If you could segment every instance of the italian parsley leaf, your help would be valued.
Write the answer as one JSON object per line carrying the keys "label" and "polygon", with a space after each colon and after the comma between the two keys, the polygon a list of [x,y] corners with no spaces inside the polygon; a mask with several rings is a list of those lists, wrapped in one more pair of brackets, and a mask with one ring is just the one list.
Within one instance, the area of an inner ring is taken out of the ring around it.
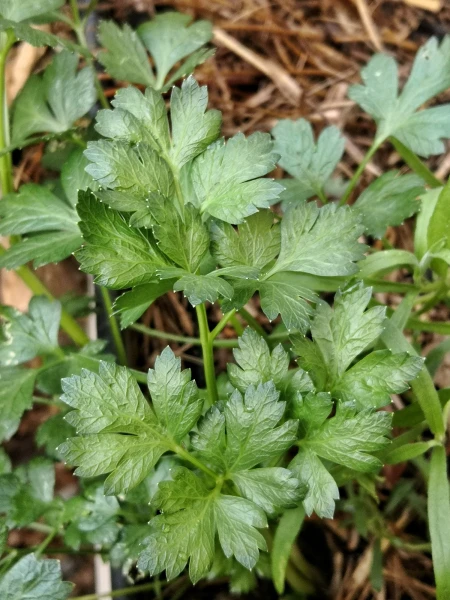
{"label": "italian parsley leaf", "polygon": [[180,467],[173,474],[173,481],[160,483],[157,493],[153,499],[154,506],[163,513],[151,520],[152,533],[146,542],[146,548],[141,554],[138,564],[139,568],[153,575],[165,570],[168,580],[173,579],[184,569],[188,561],[190,578],[195,583],[207,574],[215,555],[215,538],[217,530],[220,543],[226,556],[234,556],[249,569],[254,566],[259,556],[259,549],[266,549],[265,540],[256,528],[266,527],[267,522],[264,512],[251,502],[239,497],[220,494],[208,488],[202,480],[187,469]]}
{"label": "italian parsley leaf", "polygon": [[361,283],[342,291],[338,291],[335,297],[334,310],[324,302],[319,302],[311,328],[313,342],[304,338],[295,338],[294,348],[300,357],[299,363],[311,374],[318,390],[331,392],[337,399],[354,401],[359,409],[370,407],[379,408],[390,402],[390,393],[401,393],[408,387],[407,382],[415,378],[423,366],[423,359],[403,353],[393,354],[388,351],[375,351],[368,354],[349,369],[354,360],[374,343],[382,333],[385,316],[385,307],[374,307],[366,310],[371,294],[371,288],[365,288]]}
{"label": "italian parsley leaf", "polygon": [[[224,304],[225,309],[242,307],[257,290],[259,290],[262,310],[271,321],[280,315],[288,330],[298,329],[305,332],[309,326],[309,320],[312,310],[308,302],[315,302],[316,296],[311,290],[299,284],[295,277],[296,272],[330,276],[349,275],[358,271],[357,261],[363,258],[364,246],[358,243],[358,238],[364,229],[355,212],[348,208],[341,209],[332,204],[321,208],[314,203],[303,202],[298,205],[289,207],[282,220],[280,228],[281,240],[278,251],[274,249],[278,244],[275,238],[269,246],[267,257],[278,254],[278,258],[267,265],[261,276],[234,284],[234,294],[232,299]],[[223,227],[213,226],[213,251],[218,259],[232,264],[231,240],[241,235],[232,232]],[[251,235],[245,233],[241,243],[249,250],[263,245],[269,221],[268,217],[264,227],[252,227]],[[238,247],[235,265],[242,261],[242,254]]]}
{"label": "italian parsley leaf", "polygon": [[281,240],[279,223],[274,223],[274,214],[269,210],[262,209],[247,218],[236,228],[223,221],[212,220],[211,225],[212,253],[222,267],[233,267],[239,265],[262,268],[268,265],[279,253]]}
{"label": "italian parsley leaf", "polygon": [[[99,38],[106,50],[99,53],[99,60],[110,75],[117,79],[145,85],[165,92],[177,80],[191,73],[195,67],[205,61],[214,52],[202,48],[212,37],[212,25],[206,21],[198,21],[190,25],[192,19],[187,15],[171,12],[158,15],[152,20],[141,25],[136,32],[126,23],[122,29],[112,21],[100,23]],[[149,62],[147,50],[153,58],[156,73],[155,74]],[[180,61],[188,57],[174,72],[173,67]]]}
{"label": "italian parsley leaf", "polygon": [[389,171],[378,178],[365,189],[352,207],[360,214],[367,233],[381,239],[389,226],[394,226],[402,224],[404,220],[415,214],[420,208],[419,196],[424,193],[424,183],[422,179],[414,174],[400,175],[398,171]]}
{"label": "italian parsley leaf", "polygon": [[58,343],[58,334],[61,312],[61,304],[56,301],[51,301],[43,296],[34,296],[29,303],[28,314],[22,313],[11,307],[0,307],[0,317],[4,319],[3,332],[3,338],[0,342],[0,364],[5,366],[16,365],[29,361],[39,355],[47,355],[52,354],[59,350]]}
{"label": "italian parsley leaf", "polygon": [[78,56],[67,51],[63,51],[55,56],[52,62],[46,69],[43,76],[35,75],[30,77],[15,101],[12,123],[12,144],[18,144],[31,134],[44,132],[59,133],[69,130],[75,122],[87,113],[95,103],[96,95],[94,80],[94,73],[92,67],[85,67],[77,73]]}
{"label": "italian parsley leaf", "polygon": [[162,281],[154,281],[147,284],[139,285],[118,297],[114,303],[114,312],[120,316],[120,320],[121,328],[124,329],[136,321],[156,299],[173,289],[173,280],[164,280]]}
{"label": "italian parsley leaf", "polygon": [[11,1],[7,0],[0,0],[0,15],[4,18],[15,22],[28,21],[33,20],[34,18],[59,9],[64,4],[64,0],[40,0],[37,2],[34,0],[15,0]]}
{"label": "italian parsley leaf", "polygon": [[29,554],[18,561],[0,580],[0,591],[1,597],[5,600],[15,600],[19,598],[23,600],[66,600],[73,588],[73,584],[69,582],[64,582],[60,579],[62,578],[60,561],[52,559],[40,560],[33,554]]}
{"label": "italian parsley leaf", "polygon": [[[99,112],[96,126],[99,132],[110,139],[89,143],[85,154],[91,164],[86,168],[96,181],[120,194],[105,193],[104,200],[112,206],[121,210],[133,212],[137,210],[140,218],[150,216],[148,210],[150,204],[158,194],[173,203],[175,191],[174,175],[178,178],[180,169],[204,150],[219,136],[221,116],[217,110],[206,111],[208,95],[205,87],[200,87],[191,76],[178,88],[173,88],[171,107],[171,138],[164,100],[158,92],[148,87],[144,95],[132,88],[119,91],[113,102],[114,110]],[[121,202],[118,206],[116,197],[121,198]]]}
{"label": "italian parsley leaf", "polygon": [[0,367],[0,441],[7,440],[17,431],[24,411],[31,408],[36,372],[32,369],[25,369],[10,367]]}
{"label": "italian parsley leaf", "polygon": [[374,56],[361,73],[364,84],[352,86],[349,91],[349,97],[356,102],[377,121],[377,132],[374,144],[379,145],[388,137],[393,136],[415,153],[425,157],[445,152],[442,140],[450,137],[450,105],[444,105],[423,110],[418,110],[423,104],[450,86],[450,37],[446,36],[439,45],[437,38],[432,38],[418,51],[409,77],[400,94],[398,92],[398,71],[396,61],[390,56],[379,54]]}
{"label": "italian parsley leaf", "polygon": [[361,472],[376,472],[383,464],[371,454],[384,448],[389,442],[387,438],[391,427],[391,415],[386,412],[373,412],[369,409],[357,412],[353,403],[338,404],[335,416],[328,418],[333,406],[331,399],[327,394],[317,394],[311,393],[297,400],[296,415],[300,420],[300,428],[302,436],[299,442],[299,453],[288,466],[304,485],[309,487],[304,503],[305,509],[309,515],[314,511],[321,517],[332,518],[334,510],[334,502],[339,496],[337,484],[320,459],[324,459]]}
{"label": "italian parsley leaf", "polygon": [[355,263],[364,257],[364,245],[358,243],[358,237],[363,233],[363,228],[354,212],[348,208],[337,208],[333,203],[320,208],[313,202],[308,203],[304,202],[298,206],[289,208],[286,212],[281,225],[281,249],[277,260],[267,276],[283,271],[295,271],[324,276],[337,276],[354,274],[359,269]]}
{"label": "italian parsley leaf", "polygon": [[279,183],[262,177],[274,169],[277,156],[273,152],[273,144],[269,134],[257,132],[247,138],[242,134],[237,134],[226,142],[221,140],[212,145],[195,160],[192,169],[192,182],[195,195],[194,201],[201,211],[219,219],[234,224],[241,223],[245,217],[257,212],[258,208],[267,208],[277,200],[282,189]]}
{"label": "italian parsley leaf", "polygon": [[325,185],[329,179],[343,155],[345,140],[337,127],[331,126],[324,129],[320,135],[316,144],[311,124],[304,119],[294,120],[280,120],[271,132],[274,138],[274,151],[280,155],[279,165],[293,177],[295,181],[289,180],[289,196],[300,202],[315,196],[321,196]]}
{"label": "italian parsley leaf", "polygon": [[195,383],[190,382],[190,371],[181,371],[180,362],[167,347],[155,363],[155,369],[149,372],[149,388],[152,394],[153,408],[148,404],[128,369],[108,363],[101,362],[98,375],[84,370],[80,376],[74,376],[63,381],[64,394],[62,400],[77,410],[69,412],[66,418],[69,423],[75,427],[79,436],[68,440],[58,450],[67,461],[78,466],[77,473],[89,477],[109,473],[105,483],[105,493],[114,494],[126,491],[135,486],[149,473],[163,453],[173,449],[174,445],[182,440],[196,422],[202,410]]}
{"label": "italian parsley leaf", "polygon": [[90,192],[80,192],[77,208],[81,220],[79,225],[83,235],[84,245],[76,254],[81,270],[94,275],[95,283],[116,289],[121,289],[150,282],[154,280],[157,270],[166,265],[163,255],[157,249],[156,244],[151,233],[135,229],[130,227],[122,214],[107,207]]}
{"label": "italian parsley leaf", "polygon": [[[173,12],[168,12],[156,16],[153,20],[143,24],[139,27],[138,32],[144,44],[150,53],[154,61],[156,72],[155,87],[165,92],[177,80],[190,74],[196,66],[200,64],[213,54],[213,51],[201,48],[212,39],[212,24],[208,21],[202,19],[191,24],[191,16]],[[174,66],[187,57],[187,60],[171,73]]]}
{"label": "italian parsley leaf", "polygon": [[302,369],[289,370],[290,359],[289,355],[279,343],[271,352],[267,342],[251,328],[247,328],[238,341],[239,347],[232,352],[237,364],[228,363],[228,373],[231,384],[243,393],[251,385],[256,385],[262,382],[272,381],[281,393],[290,397],[292,393],[313,391],[314,387],[309,376]]}
{"label": "italian parsley leaf", "polygon": [[80,247],[81,243],[81,236],[77,223],[77,215],[74,209],[43,186],[32,184],[23,185],[17,194],[9,194],[2,201],[0,208],[0,234],[7,235],[22,235],[26,236],[9,248],[0,258],[0,267],[11,269],[22,265],[32,260],[35,268],[51,262],[56,262],[64,259]]}

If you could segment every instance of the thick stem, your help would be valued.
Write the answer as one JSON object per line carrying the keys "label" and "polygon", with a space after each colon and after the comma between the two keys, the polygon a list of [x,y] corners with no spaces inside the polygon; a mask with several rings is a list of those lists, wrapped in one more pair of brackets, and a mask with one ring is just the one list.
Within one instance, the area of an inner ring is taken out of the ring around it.
{"label": "thick stem", "polygon": [[202,349],[204,368],[205,377],[208,396],[207,402],[209,407],[218,401],[218,394],[217,390],[215,372],[213,350],[212,340],[210,339],[210,335],[206,311],[204,303],[196,306],[197,317],[199,326],[200,337]]}
{"label": "thick stem", "polygon": [[350,181],[342,197],[339,202],[340,207],[341,206],[345,205],[348,201],[351,194],[358,182],[360,177],[368,163],[377,150],[381,143],[381,141],[375,140],[371,147],[368,150],[362,161],[359,165],[353,176]]}
{"label": "thick stem", "polygon": [[104,287],[100,287],[100,290],[105,309],[108,319],[111,333],[119,362],[123,365],[127,366],[127,358],[125,349],[119,326],[116,318],[113,312],[113,308],[111,298],[108,290]]}

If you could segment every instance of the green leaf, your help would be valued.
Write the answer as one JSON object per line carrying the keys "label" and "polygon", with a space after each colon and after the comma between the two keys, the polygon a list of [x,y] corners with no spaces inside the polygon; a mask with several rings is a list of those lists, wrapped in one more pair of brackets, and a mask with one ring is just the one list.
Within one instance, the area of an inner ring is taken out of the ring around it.
{"label": "green leaf", "polygon": [[[195,67],[203,62],[211,53],[203,51],[198,52],[212,37],[212,24],[207,21],[197,21],[191,25],[191,16],[173,12],[167,12],[157,16],[153,19],[139,27],[138,34],[152,57],[155,65],[156,75],[155,88],[164,90],[169,88],[177,79],[190,74]],[[188,65],[179,69],[166,81],[171,69],[180,61],[196,51],[195,57],[191,58]]]}
{"label": "green leaf", "polygon": [[360,263],[360,270],[359,277],[362,279],[370,278],[377,274],[384,274],[405,266],[410,266],[415,267],[419,266],[419,262],[414,254],[405,250],[399,250],[392,249],[388,250],[377,251],[371,254]]}
{"label": "green leaf", "polygon": [[155,506],[162,512],[151,521],[153,532],[147,541],[147,547],[141,555],[138,564],[140,570],[149,571],[152,576],[166,569],[167,580],[173,579],[184,569],[188,561],[190,578],[195,583],[207,574],[214,557],[216,529],[225,557],[234,556],[244,566],[249,569],[254,567],[259,557],[259,549],[266,549],[265,540],[256,528],[266,527],[267,522],[263,511],[251,502],[240,497],[223,495],[207,488],[203,481],[186,468],[179,468],[173,474],[173,481],[162,482],[153,500]]}
{"label": "green leaf", "polygon": [[126,142],[132,144],[143,142],[151,146],[155,151],[167,153],[170,148],[170,134],[166,108],[163,96],[151,88],[147,88],[144,93],[133,87],[129,87],[117,90],[112,103],[114,110],[101,110],[97,113],[96,122],[96,130],[105,137]]}
{"label": "green leaf", "polygon": [[82,241],[80,233],[70,233],[63,231],[43,233],[24,238],[19,242],[10,247],[0,258],[0,267],[11,270],[23,265],[32,260],[34,269],[50,263],[57,263],[71,255],[80,248]]}
{"label": "green leaf", "polygon": [[237,364],[228,363],[228,374],[232,385],[244,393],[250,385],[256,386],[260,383],[271,381],[277,386],[286,378],[290,362],[288,353],[285,352],[281,344],[277,345],[271,353],[266,341],[251,328],[247,328],[238,341],[239,347],[232,351]]}
{"label": "green leaf", "polygon": [[276,157],[269,134],[257,132],[247,138],[242,134],[237,134],[226,142],[221,140],[212,145],[194,161],[192,169],[192,182],[196,197],[195,202],[202,212],[232,224],[241,223],[245,217],[257,212],[257,208],[267,208],[276,201],[282,189],[278,183],[262,177],[274,169]]}
{"label": "green leaf", "polygon": [[321,518],[333,518],[335,507],[335,500],[339,499],[339,491],[336,482],[316,454],[308,448],[300,448],[298,453],[289,466],[289,467],[302,484],[307,486],[308,490],[305,498],[303,504],[306,513],[309,517],[314,511]]}
{"label": "green leaf", "polygon": [[94,73],[92,67],[86,67],[77,73],[78,56],[67,51],[63,51],[55,56],[52,62],[46,69],[43,76],[32,76],[25,85],[16,100],[13,116],[12,127],[12,133],[13,143],[18,143],[33,133],[46,132],[60,133],[66,131],[72,127],[76,121],[88,112],[95,102],[96,94],[94,83]]}
{"label": "green leaf", "polygon": [[434,210],[443,188],[442,187],[429,190],[421,196],[421,209],[416,219],[416,224],[414,238],[414,251],[419,260],[422,259],[429,249],[428,242],[428,230],[430,221],[434,212]]}
{"label": "green leaf", "polygon": [[336,381],[344,372],[355,358],[377,339],[382,332],[385,315],[385,307],[375,307],[365,310],[371,297],[371,288],[366,288],[361,284],[357,284],[345,290],[336,292],[333,311],[325,302],[318,303],[314,320],[311,327],[311,331],[314,341],[317,345],[327,367],[330,381]]}
{"label": "green leaf", "polygon": [[276,513],[282,507],[294,507],[305,497],[307,490],[306,485],[304,488],[300,487],[298,479],[287,469],[271,467],[272,468],[262,468],[238,472],[233,474],[231,478],[241,495],[250,500],[263,509],[267,514],[272,515]]}
{"label": "green leaf", "polygon": [[372,412],[368,410],[356,412],[353,405],[349,404],[338,404],[336,414],[333,418],[327,419],[320,427],[308,431],[305,438],[301,440],[301,446],[309,449],[322,458],[361,472],[375,472],[383,465],[380,461],[369,453],[383,449],[390,442],[386,437],[390,431],[392,415],[386,412]]}
{"label": "green leaf", "polygon": [[[71,206],[75,208],[78,201],[78,193],[80,190],[85,191],[89,189],[95,193],[99,187],[85,169],[89,163],[84,155],[83,150],[79,148],[75,148],[69,155],[68,159],[64,163],[61,170],[61,184],[65,194]],[[75,219],[77,222],[77,217],[75,212]]]}
{"label": "green leaf", "polygon": [[62,456],[56,449],[69,438],[75,436],[75,430],[70,424],[66,422],[62,413],[59,413],[49,418],[37,428],[35,440],[38,446],[44,448],[47,455],[56,460],[62,461]]}
{"label": "green leaf", "polygon": [[175,357],[171,349],[167,346],[156,360],[154,369],[150,370],[148,374],[148,386],[152,399],[153,407],[158,419],[173,439],[180,440],[190,431],[200,416],[203,408],[203,400],[199,398],[197,386],[195,382],[191,380],[191,373],[189,369],[181,371],[181,359]]}
{"label": "green leaf", "polygon": [[324,186],[329,179],[343,155],[345,140],[337,127],[331,126],[324,129],[315,144],[312,127],[309,122],[304,119],[293,120],[288,119],[279,121],[272,131],[272,135],[275,139],[274,149],[280,156],[279,165],[295,179],[290,190],[290,195],[294,196],[297,203],[308,199],[313,196],[322,194]]}
{"label": "green leaf", "polygon": [[153,576],[165,570],[167,579],[173,579],[183,570],[189,559],[189,573],[193,584],[205,576],[213,559],[215,531],[214,506],[214,496],[201,480],[186,468],[178,468],[172,472],[173,481],[160,483],[158,490],[153,499],[153,506],[163,512],[151,520],[152,534],[147,540],[145,550],[141,553],[138,564],[139,568]]}
{"label": "green leaf", "polygon": [[[35,47],[48,46],[53,48],[60,47],[83,56],[87,58],[91,56],[90,51],[86,48],[69,40],[35,28],[26,22],[22,21],[18,22],[11,20],[0,18],[0,31],[5,32],[11,29],[17,39],[28,43]],[[33,7],[37,4],[33,2]]]}
{"label": "green leaf", "polygon": [[181,88],[174,87],[172,92],[171,99],[172,145],[170,152],[170,160],[178,169],[203,152],[213,142],[217,139],[220,133],[222,119],[220,111],[214,110],[207,110],[208,95],[206,86],[200,87],[192,76],[182,82]]}
{"label": "green leaf", "polygon": [[336,276],[354,274],[358,269],[355,262],[362,259],[364,255],[364,246],[358,243],[358,238],[364,230],[352,209],[347,207],[339,208],[335,205],[329,204],[319,209],[315,202],[299,204],[287,210],[281,224],[281,248],[277,261],[266,277],[282,271],[296,271],[320,275]]}
{"label": "green leaf", "polygon": [[[351,368],[343,374],[334,386],[333,395],[345,401],[356,400],[357,407],[361,409],[371,404],[373,408],[380,408],[390,403],[391,399],[390,394],[401,393],[409,388],[409,382],[417,376],[423,367],[423,358],[416,356],[410,356],[406,353],[393,354],[387,350],[380,350],[369,354],[359,361]],[[358,400],[364,397],[364,401]]]}
{"label": "green leaf", "polygon": [[32,232],[59,230],[70,232],[78,232],[76,212],[44,186],[33,184],[22,185],[17,194],[9,194],[3,198],[0,207],[0,235],[7,235],[24,234]]}
{"label": "green leaf", "polygon": [[131,146],[127,143],[122,141],[114,141],[101,140],[93,142],[89,142],[85,154],[90,163],[86,168],[87,172],[102,186],[127,193],[140,199],[140,205],[145,209],[150,192],[157,192],[166,197],[171,197],[173,193],[173,178],[168,165],[153,148],[145,144]]}
{"label": "green leaf", "polygon": [[[434,245],[440,246],[439,248],[442,258],[439,259],[439,262],[443,260],[448,263],[448,254],[445,250],[450,250],[450,185],[447,183],[440,193],[429,221],[427,233],[427,244],[430,252]],[[433,265],[434,269],[444,276],[447,272],[447,264]]]}
{"label": "green leaf", "polygon": [[450,37],[445,37],[439,46],[437,38],[431,38],[417,53],[409,78],[403,88],[402,92],[398,95],[398,79],[397,64],[391,56],[376,54],[361,72],[364,85],[352,86],[349,91],[349,97],[356,102],[377,121],[377,132],[375,142],[377,146],[390,136],[394,137],[412,151],[424,157],[444,152],[444,145],[441,140],[450,137],[450,128],[449,124],[450,106],[446,105],[424,110],[417,111],[423,104],[450,86]]}
{"label": "green leaf", "polygon": [[275,532],[271,554],[271,566],[273,583],[279,595],[284,594],[286,570],[293,546],[302,526],[305,515],[305,511],[301,506],[297,508],[285,511],[281,517]]}
{"label": "green leaf", "polygon": [[36,17],[57,10],[64,4],[64,0],[40,0],[37,2],[34,0],[15,0],[11,1],[5,0],[0,0],[0,14],[3,18],[18,22],[27,20],[31,20]]}
{"label": "green leaf", "polygon": [[[265,461],[280,455],[291,446],[296,436],[297,422],[291,419],[278,426],[285,410],[285,402],[278,401],[279,395],[272,381],[256,386],[248,387],[243,397],[237,389],[233,392],[225,407],[223,416],[215,407],[209,411],[198,427],[198,433],[193,435],[192,443],[199,456],[210,462],[217,469],[234,473],[247,470]],[[226,425],[226,444],[224,435]]]}
{"label": "green leaf", "polygon": [[210,240],[208,231],[198,211],[191,205],[187,205],[181,215],[166,201],[156,200],[149,209],[152,217],[153,223],[152,229],[160,250],[179,266],[192,273],[196,272],[199,266],[209,249]]}
{"label": "green leaf", "polygon": [[448,568],[450,557],[450,502],[447,467],[445,447],[441,446],[433,448],[430,465],[430,473],[428,485],[428,508],[429,526],[432,549],[433,564],[436,583],[436,594],[437,600],[446,600],[450,593],[450,572]]}
{"label": "green leaf", "polygon": [[32,369],[25,369],[6,367],[0,369],[0,441],[7,440],[16,432],[24,411],[31,408],[36,372]]}
{"label": "green leaf", "polygon": [[424,184],[420,177],[413,174],[399,175],[399,171],[389,171],[370,184],[359,197],[353,206],[360,215],[368,234],[381,239],[385,234],[387,227],[402,224],[405,219],[415,214],[421,208],[418,198],[424,191]]}
{"label": "green leaf", "polygon": [[309,318],[313,311],[307,301],[316,302],[316,295],[307,288],[298,286],[290,282],[290,273],[278,273],[259,284],[259,288],[261,304],[261,308],[271,322],[280,314],[282,320],[288,331],[295,330],[306,331],[311,323]]}
{"label": "green leaf", "polygon": [[30,301],[27,315],[9,307],[0,307],[0,314],[6,321],[3,327],[3,338],[0,342],[0,365],[16,365],[26,362],[39,355],[53,354],[58,348],[58,334],[61,312],[61,306],[59,302],[50,300],[43,296],[34,296]]}
{"label": "green leaf", "polygon": [[173,288],[173,280],[164,280],[159,282],[157,281],[135,287],[130,291],[126,292],[117,298],[114,304],[114,313],[120,315],[120,325],[123,330],[133,323],[152,305],[155,300]]}
{"label": "green leaf", "polygon": [[73,587],[73,583],[61,581],[61,568],[60,561],[51,559],[43,560],[38,560],[34,554],[29,554],[18,561],[0,580],[0,593],[3,600],[66,600],[71,592]]}
{"label": "green leaf", "polygon": [[102,21],[99,26],[99,40],[101,44],[106,50],[99,52],[98,57],[99,62],[103,65],[107,73],[115,79],[121,80],[153,87],[155,84],[155,78],[149,62],[147,52],[143,44],[138,35],[128,24],[124,24],[122,28],[112,21]]}
{"label": "green leaf", "polygon": [[89,192],[80,192],[77,208],[81,220],[80,225],[85,244],[82,249],[77,252],[77,258],[83,271],[92,274],[96,283],[115,289],[120,289],[135,286],[153,281],[158,269],[164,266],[165,262],[161,254],[157,251],[151,234],[130,228],[124,218],[119,212],[109,209]]}
{"label": "green leaf", "polygon": [[236,228],[223,221],[212,221],[211,226],[212,250],[214,256],[222,267],[232,267],[238,265],[263,268],[278,255],[280,248],[280,225],[274,222],[274,214],[269,210],[261,210],[246,219]]}
{"label": "green leaf", "polygon": [[176,281],[173,287],[173,291],[182,291],[192,305],[195,306],[205,302],[209,302],[214,303],[219,297],[223,297],[229,299],[233,296],[233,288],[227,281],[216,275],[214,271],[212,273],[205,275],[186,274]]}
{"label": "green leaf", "polygon": [[57,449],[67,461],[78,466],[77,473],[88,477],[110,473],[105,482],[105,491],[110,494],[123,492],[137,485],[147,475],[163,453],[173,449],[174,445],[182,439],[198,419],[202,408],[195,385],[189,381],[189,372],[180,372],[180,360],[175,358],[171,350],[167,347],[155,364],[155,369],[150,371],[148,377],[154,410],[146,401],[135,380],[127,369],[108,363],[101,362],[98,375],[84,370],[81,375],[65,379],[63,383],[64,394],[62,400],[77,410],[68,413],[66,420],[76,428],[79,437],[70,439]]}

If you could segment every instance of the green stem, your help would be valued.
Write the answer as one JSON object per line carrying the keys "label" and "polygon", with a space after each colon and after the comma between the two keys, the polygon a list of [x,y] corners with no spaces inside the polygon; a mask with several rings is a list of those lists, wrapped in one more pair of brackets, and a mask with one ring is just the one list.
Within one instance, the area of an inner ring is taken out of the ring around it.
{"label": "green stem", "polygon": [[218,395],[216,383],[213,349],[212,341],[211,341],[205,305],[201,304],[196,306],[196,310],[199,328],[203,359],[205,377],[208,394],[207,404],[210,406],[218,402]]}
{"label": "green stem", "polygon": [[125,349],[119,326],[116,317],[113,313],[113,308],[111,298],[108,290],[104,287],[100,287],[100,290],[103,302],[108,319],[110,329],[119,363],[126,366],[127,364],[127,358]]}
{"label": "green stem", "polygon": [[199,460],[194,456],[187,451],[180,445],[174,445],[172,449],[174,453],[175,453],[186,461],[189,462],[207,474],[211,477],[216,481],[218,479],[218,475]]}
{"label": "green stem", "polygon": [[39,556],[43,553],[46,548],[58,533],[58,529],[57,528],[53,528],[48,534],[41,544],[35,549],[35,553],[38,557]]}
{"label": "green stem", "polygon": [[[9,121],[6,89],[5,70],[8,53],[15,41],[15,37],[11,30],[0,34],[5,41],[0,53],[0,108],[1,112],[0,117],[0,151],[9,146]],[[3,154],[0,158],[0,177],[3,196],[13,191],[14,187],[13,182],[11,152]]]}
{"label": "green stem", "polygon": [[323,190],[323,189],[320,188],[316,190],[316,194],[317,196],[324,205],[328,203],[328,199],[325,194]]}
{"label": "green stem", "polygon": [[235,309],[232,309],[232,310],[225,314],[216,326],[210,333],[209,335],[210,343],[212,343],[215,339],[221,332],[230,320],[234,317],[235,313]]}
{"label": "green stem", "polygon": [[[130,326],[129,328],[151,337],[177,342],[183,344],[189,344],[197,346],[201,346],[201,342],[200,338],[179,335],[153,329],[141,324],[136,323]],[[236,339],[217,339],[212,342],[213,347],[222,348],[235,348],[238,344]]]}
{"label": "green stem", "polygon": [[433,188],[440,187],[444,185],[418,157],[418,156],[394,137],[390,137],[389,140],[408,166],[418,175],[424,180],[426,184]]}
{"label": "green stem", "polygon": [[345,205],[348,201],[351,194],[358,182],[360,177],[368,163],[379,147],[382,141],[375,140],[372,145],[368,150],[358,167],[350,181],[342,197],[339,202],[340,207],[341,206]]}
{"label": "green stem", "polygon": [[[445,431],[440,400],[432,379],[425,365],[411,385],[412,389],[422,409],[429,427],[437,440],[442,440],[444,436]],[[403,334],[390,320],[386,320],[385,325],[385,329],[381,336],[381,340],[388,349],[394,353],[405,352],[412,355],[417,355],[415,349],[406,339]]]}
{"label": "green stem", "polygon": [[124,595],[131,595],[141,593],[141,592],[153,590],[155,587],[155,582],[150,582],[148,583],[131,586],[117,590],[110,591],[105,593],[97,594],[96,593],[87,595],[74,597],[72,600],[99,600],[99,599],[112,597],[113,598],[118,597]]}

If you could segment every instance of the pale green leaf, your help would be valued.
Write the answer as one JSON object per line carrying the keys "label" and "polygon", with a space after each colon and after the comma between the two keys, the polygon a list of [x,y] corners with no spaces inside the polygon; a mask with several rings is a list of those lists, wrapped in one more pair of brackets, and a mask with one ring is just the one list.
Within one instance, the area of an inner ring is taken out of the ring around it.
{"label": "pale green leaf", "polygon": [[32,369],[23,369],[7,367],[5,368],[0,368],[0,441],[9,439],[17,430],[24,411],[31,408],[36,372]]}
{"label": "pale green leaf", "polygon": [[49,132],[59,133],[66,131],[72,127],[76,121],[88,112],[95,102],[96,94],[94,83],[94,73],[92,67],[86,67],[77,73],[78,56],[67,51],[63,51],[55,56],[52,62],[46,69],[43,76],[35,76],[29,79],[17,98],[15,104],[12,126],[12,133],[13,143],[18,143],[32,133]]}
{"label": "pale green leaf", "polygon": [[450,128],[449,123],[450,107],[446,105],[416,112],[423,104],[450,86],[450,37],[445,37],[439,46],[437,38],[431,38],[417,53],[409,78],[403,87],[402,93],[398,94],[398,78],[397,65],[393,57],[385,55],[375,55],[361,73],[364,84],[350,87],[349,96],[377,121],[377,133],[375,143],[379,144],[387,138],[393,136],[415,153],[426,157],[444,152],[444,145],[441,140],[450,137]]}
{"label": "pale green leaf", "polygon": [[[212,24],[207,21],[197,21],[191,25],[191,16],[173,12],[167,12],[158,15],[152,20],[140,26],[138,30],[139,35],[154,61],[156,72],[155,88],[160,89],[165,88],[166,78],[170,71],[178,62],[199,49],[212,39]],[[204,60],[204,56],[200,53],[197,62],[189,64],[191,69]],[[189,74],[184,70],[180,76]],[[167,84],[171,84],[172,78]]]}
{"label": "pale green leaf", "polygon": [[147,52],[137,33],[126,23],[121,27],[112,21],[102,21],[99,26],[99,40],[102,46],[106,49],[98,53],[98,60],[104,67],[107,73],[115,79],[150,86],[155,86],[155,78],[148,57]]}
{"label": "pale green leaf", "polygon": [[321,133],[316,143],[314,139],[313,130],[309,122],[304,119],[292,120],[287,119],[279,121],[272,131],[272,135],[275,139],[274,151],[280,155],[279,165],[295,179],[291,191],[292,201],[301,202],[313,196],[322,194],[324,186],[332,174],[343,155],[345,142],[338,128],[334,126],[327,127]]}
{"label": "pale green leaf", "polygon": [[61,261],[68,257],[81,247],[82,239],[80,233],[72,233],[64,231],[54,231],[56,232],[41,233],[24,238],[9,248],[0,258],[0,268],[14,269],[32,261],[35,268],[51,263],[56,263]]}
{"label": "pale green leaf", "polygon": [[29,303],[28,313],[22,313],[12,307],[0,307],[0,317],[4,318],[3,333],[3,338],[0,342],[0,364],[5,366],[16,365],[26,362],[39,355],[53,354],[58,348],[58,334],[61,312],[61,304],[56,301],[51,301],[43,296],[34,296]]}
{"label": "pale green leaf", "polygon": [[364,246],[358,243],[358,239],[363,231],[363,227],[359,222],[355,212],[347,207],[338,208],[331,203],[319,209],[313,201],[289,208],[286,212],[281,225],[281,248],[277,261],[267,276],[282,271],[297,271],[325,276],[351,275],[359,270],[355,263],[363,258]]}
{"label": "pale green leaf", "polygon": [[278,183],[262,177],[274,169],[276,156],[273,152],[273,145],[269,135],[257,132],[247,138],[242,134],[237,134],[226,142],[222,140],[212,145],[194,161],[192,171],[192,181],[196,197],[195,201],[202,213],[206,213],[219,219],[233,224],[240,223],[260,208],[267,208],[276,201],[282,189]]}
{"label": "pale green leaf", "polygon": [[314,512],[321,518],[333,518],[335,507],[335,500],[339,499],[339,491],[336,482],[315,453],[307,448],[300,448],[298,453],[289,466],[294,474],[308,489],[303,505],[306,513],[309,517]]}
{"label": "pale green leaf", "polygon": [[3,600],[66,600],[71,592],[73,587],[72,583],[62,581],[61,565],[59,560],[50,559],[40,560],[33,554],[30,554],[21,558],[0,580],[0,594]]}
{"label": "pale green leaf", "polygon": [[380,408],[390,403],[391,399],[390,394],[401,393],[409,388],[409,382],[417,376],[423,367],[423,358],[416,356],[410,356],[406,353],[393,354],[387,350],[380,350],[369,354],[363,358],[341,376],[334,386],[333,393],[336,397],[346,401],[356,401],[357,407],[361,409],[367,407]]}
{"label": "pale green leaf", "polygon": [[389,171],[370,184],[359,197],[353,206],[360,215],[368,234],[380,238],[384,236],[388,226],[396,226],[402,224],[405,219],[410,217],[420,209],[419,195],[424,192],[424,183],[416,174],[399,175],[397,171]]}

